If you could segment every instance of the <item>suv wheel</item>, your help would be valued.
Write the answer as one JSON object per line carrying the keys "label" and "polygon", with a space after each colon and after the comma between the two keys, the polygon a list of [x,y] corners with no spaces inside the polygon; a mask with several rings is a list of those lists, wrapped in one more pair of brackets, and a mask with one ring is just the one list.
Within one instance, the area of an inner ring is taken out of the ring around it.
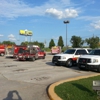
{"label": "suv wheel", "polygon": [[72,67],[73,63],[71,59],[70,58],[67,62],[66,60],[66,67]]}

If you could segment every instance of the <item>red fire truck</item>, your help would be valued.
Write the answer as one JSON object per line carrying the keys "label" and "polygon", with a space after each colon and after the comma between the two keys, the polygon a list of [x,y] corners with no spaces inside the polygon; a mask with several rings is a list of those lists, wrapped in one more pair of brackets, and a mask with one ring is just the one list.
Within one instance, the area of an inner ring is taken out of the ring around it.
{"label": "red fire truck", "polygon": [[28,48],[24,50],[25,49],[20,49],[19,52],[16,57],[18,61],[19,59],[19,61],[22,60],[29,60],[33,61],[37,58],[38,58],[37,54],[36,49],[31,47],[30,49],[30,47]]}
{"label": "red fire truck", "polygon": [[57,54],[61,53],[61,47],[59,46],[53,46],[51,49],[51,54]]}
{"label": "red fire truck", "polygon": [[17,58],[17,60],[32,60],[33,61],[37,59],[41,58],[45,59],[46,53],[39,48],[39,46],[33,45],[31,46],[27,46],[27,49],[26,50],[20,49],[18,55],[16,56]]}
{"label": "red fire truck", "polygon": [[15,45],[7,45],[9,46],[5,46],[5,57],[14,57],[12,58],[16,57],[16,56],[18,53],[20,49],[21,49],[25,50],[27,47],[28,46]]}
{"label": "red fire truck", "polygon": [[5,45],[0,45],[0,55],[3,56],[5,55]]}

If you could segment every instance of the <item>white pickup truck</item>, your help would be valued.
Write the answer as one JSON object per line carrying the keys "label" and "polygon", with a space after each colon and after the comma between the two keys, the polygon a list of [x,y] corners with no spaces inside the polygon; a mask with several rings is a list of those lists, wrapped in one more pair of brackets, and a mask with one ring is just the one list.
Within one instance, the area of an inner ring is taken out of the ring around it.
{"label": "white pickup truck", "polygon": [[55,54],[52,59],[52,63],[54,63],[56,65],[64,65],[68,67],[72,67],[73,64],[76,64],[76,61],[79,56],[80,58],[80,55],[88,54],[91,50],[90,48],[71,48],[73,49],[69,49],[64,52],[65,53],[59,54]]}
{"label": "white pickup truck", "polygon": [[95,70],[99,72],[100,72],[100,49],[95,49],[91,51],[88,55],[84,55],[80,56],[77,60],[77,64],[79,68],[80,69],[91,70]]}

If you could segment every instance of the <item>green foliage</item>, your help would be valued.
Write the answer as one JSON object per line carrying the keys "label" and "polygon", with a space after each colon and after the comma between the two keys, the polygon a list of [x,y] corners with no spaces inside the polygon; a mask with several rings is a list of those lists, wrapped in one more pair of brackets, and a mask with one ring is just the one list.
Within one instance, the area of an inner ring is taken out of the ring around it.
{"label": "green foliage", "polygon": [[67,49],[66,48],[66,47],[63,47],[62,50],[62,52],[64,52],[68,49],[72,48],[71,47],[67,47]]}
{"label": "green foliage", "polygon": [[49,45],[50,50],[52,46],[55,46],[54,40],[52,38],[49,44]]}
{"label": "green foliage", "polygon": [[72,36],[71,40],[69,41],[72,43],[72,47],[75,48],[82,47],[82,46],[84,42],[84,40],[82,40],[82,38],[78,36]]}
{"label": "green foliage", "polygon": [[61,100],[97,100],[97,95],[95,91],[93,91],[92,86],[93,79],[94,80],[99,80],[100,79],[100,75],[97,76],[88,78],[86,78],[74,81],[68,82],[66,82],[55,87],[55,89],[54,89],[57,95],[61,98],[63,99]]}
{"label": "green foliage", "polygon": [[36,41],[32,42],[22,42],[21,45],[26,45],[24,46],[31,45],[37,45],[41,48],[44,48],[44,43],[38,42],[39,41]]}
{"label": "green foliage", "polygon": [[23,46],[27,46],[28,44],[28,42],[22,42],[21,45]]}
{"label": "green foliage", "polygon": [[64,44],[62,37],[63,36],[60,36],[58,42],[58,46],[62,46],[60,47],[63,48]]}
{"label": "green foliage", "polygon": [[42,50],[49,52],[52,50],[49,48],[45,48]]}
{"label": "green foliage", "polygon": [[90,38],[85,40],[85,41],[87,44],[88,45],[90,46],[88,47],[95,49],[93,48],[98,48],[99,46],[99,37],[92,37]]}
{"label": "green foliage", "polygon": [[2,44],[11,45],[15,45],[15,42],[7,41],[3,41]]}
{"label": "green foliage", "polygon": [[62,52],[66,51],[66,47],[63,47],[62,50]]}

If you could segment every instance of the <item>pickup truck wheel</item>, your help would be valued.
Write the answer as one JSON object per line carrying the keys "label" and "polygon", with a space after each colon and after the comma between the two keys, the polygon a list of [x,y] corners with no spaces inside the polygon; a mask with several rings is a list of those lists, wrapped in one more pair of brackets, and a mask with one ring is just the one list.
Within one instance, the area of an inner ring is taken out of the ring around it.
{"label": "pickup truck wheel", "polygon": [[32,57],[32,61],[35,61],[35,57]]}
{"label": "pickup truck wheel", "polygon": [[1,53],[1,56],[4,56],[4,53]]}
{"label": "pickup truck wheel", "polygon": [[66,62],[65,66],[68,67],[72,67],[73,63],[71,59],[70,59],[67,61]]}

